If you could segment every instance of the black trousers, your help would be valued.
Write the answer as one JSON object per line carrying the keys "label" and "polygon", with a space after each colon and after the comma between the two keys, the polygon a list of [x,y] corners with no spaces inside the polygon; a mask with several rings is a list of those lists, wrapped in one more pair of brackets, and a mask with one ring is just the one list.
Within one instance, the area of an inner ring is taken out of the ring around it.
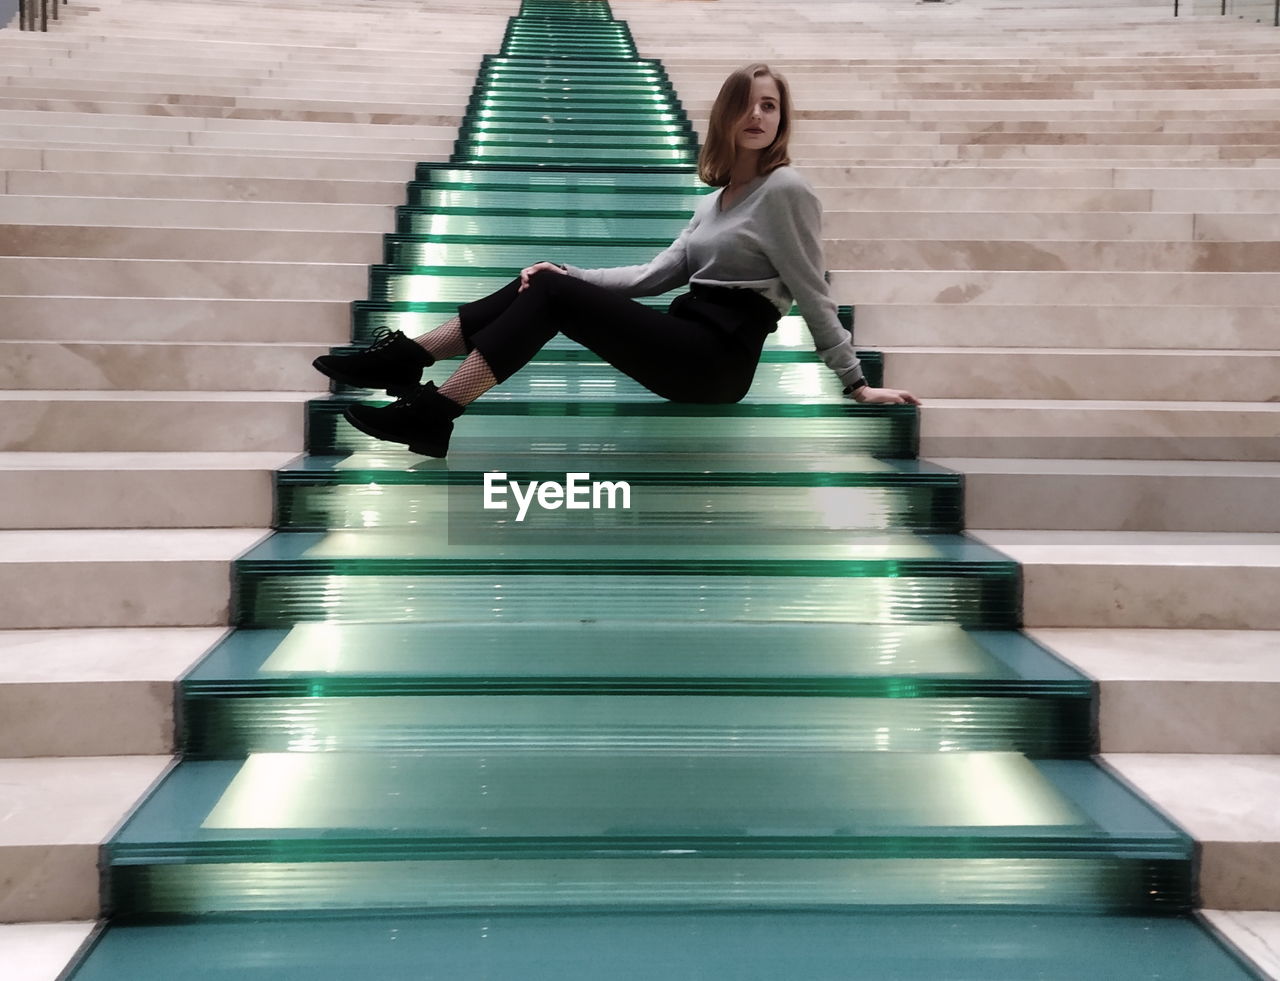
{"label": "black trousers", "polygon": [[546,270],[531,275],[528,288],[520,293],[518,278],[490,296],[458,307],[461,330],[468,350],[479,350],[500,383],[524,366],[558,331],[584,346],[655,394],[672,401],[703,403],[739,402],[749,390],[767,334],[776,328],[778,312],[769,300],[752,290],[695,286],[672,303],[665,314],[619,294],[568,275]]}

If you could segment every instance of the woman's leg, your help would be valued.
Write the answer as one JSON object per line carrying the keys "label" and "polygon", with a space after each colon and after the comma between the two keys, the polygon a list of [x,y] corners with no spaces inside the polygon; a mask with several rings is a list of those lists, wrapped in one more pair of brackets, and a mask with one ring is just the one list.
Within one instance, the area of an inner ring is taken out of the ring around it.
{"label": "woman's leg", "polygon": [[518,293],[518,281],[472,307],[460,307],[461,331],[471,353],[439,391],[463,406],[525,365],[558,331],[583,345],[651,391],[672,401],[729,402],[740,400],[751,381],[760,351],[707,325],[670,316],[608,290],[569,276],[545,271],[532,277],[527,290]]}

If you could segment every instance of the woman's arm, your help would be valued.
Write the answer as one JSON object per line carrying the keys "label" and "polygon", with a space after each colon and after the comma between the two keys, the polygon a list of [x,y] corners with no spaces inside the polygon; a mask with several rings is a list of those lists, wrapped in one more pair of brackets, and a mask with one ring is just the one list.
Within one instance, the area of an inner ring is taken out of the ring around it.
{"label": "woman's arm", "polygon": [[825,266],[821,238],[821,204],[815,193],[800,178],[791,177],[769,191],[768,228],[761,238],[765,253],[793,297],[810,331],[820,358],[840,378],[846,397],[861,402],[904,402],[920,404],[910,393],[889,389],[874,389],[867,385],[849,333],[839,321],[837,306],[831,297],[823,273]]}
{"label": "woman's arm", "polygon": [[646,264],[598,269],[583,269],[570,265],[562,266],[566,273],[575,277],[632,297],[659,295],[684,284],[689,281],[686,247],[689,236],[700,220],[700,215],[696,214],[670,246]]}

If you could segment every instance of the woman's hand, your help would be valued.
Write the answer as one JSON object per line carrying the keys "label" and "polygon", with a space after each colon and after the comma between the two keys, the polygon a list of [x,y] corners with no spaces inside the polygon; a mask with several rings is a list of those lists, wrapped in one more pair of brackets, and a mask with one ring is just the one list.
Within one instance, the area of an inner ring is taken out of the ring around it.
{"label": "woman's hand", "polygon": [[555,264],[547,261],[539,261],[533,265],[522,270],[520,274],[521,283],[518,292],[522,292],[528,288],[530,277],[535,274],[542,271],[547,270],[553,271],[560,274],[567,274],[566,270]]}
{"label": "woman's hand", "polygon": [[920,400],[908,391],[885,388],[873,388],[869,386],[862,386],[845,397],[864,404],[902,404],[921,405]]}

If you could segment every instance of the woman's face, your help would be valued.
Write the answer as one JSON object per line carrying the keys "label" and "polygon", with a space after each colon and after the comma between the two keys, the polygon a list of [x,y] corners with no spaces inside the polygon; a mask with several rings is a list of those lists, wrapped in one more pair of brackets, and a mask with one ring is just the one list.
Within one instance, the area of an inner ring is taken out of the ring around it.
{"label": "woman's face", "polygon": [[764,75],[753,78],[747,111],[736,126],[736,148],[743,150],[764,150],[775,140],[780,122],[780,95],[776,81],[770,76]]}

